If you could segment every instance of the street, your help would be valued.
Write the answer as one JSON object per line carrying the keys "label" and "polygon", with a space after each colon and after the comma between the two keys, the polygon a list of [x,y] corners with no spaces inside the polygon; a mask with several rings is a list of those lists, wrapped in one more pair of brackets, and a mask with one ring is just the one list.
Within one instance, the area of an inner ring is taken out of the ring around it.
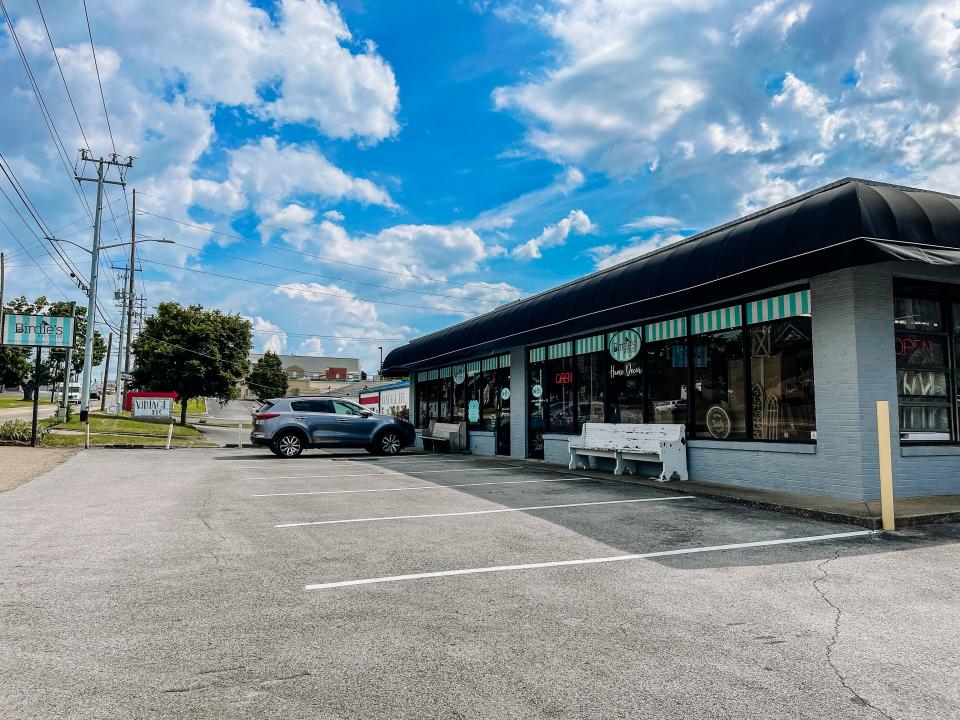
{"label": "street", "polygon": [[609,481],[578,477],[555,466],[458,456],[405,454],[389,460],[355,452],[311,453],[286,462],[260,450],[84,451],[49,473],[0,496],[0,594],[0,718],[355,718],[359,717],[570,718],[943,718],[960,716],[959,526],[942,524],[887,535]]}

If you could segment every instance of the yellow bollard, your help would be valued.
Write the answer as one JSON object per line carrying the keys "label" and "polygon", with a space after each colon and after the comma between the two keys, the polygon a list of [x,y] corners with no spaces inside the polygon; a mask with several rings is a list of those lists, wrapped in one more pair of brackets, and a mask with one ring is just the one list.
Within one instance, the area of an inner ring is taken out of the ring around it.
{"label": "yellow bollard", "polygon": [[174,422],[172,417],[168,423],[168,430],[166,444],[166,450],[171,449],[172,437],[173,436]]}
{"label": "yellow bollard", "polygon": [[879,457],[880,487],[882,526],[883,530],[891,531],[895,529],[891,439],[888,401],[877,401],[877,422]]}

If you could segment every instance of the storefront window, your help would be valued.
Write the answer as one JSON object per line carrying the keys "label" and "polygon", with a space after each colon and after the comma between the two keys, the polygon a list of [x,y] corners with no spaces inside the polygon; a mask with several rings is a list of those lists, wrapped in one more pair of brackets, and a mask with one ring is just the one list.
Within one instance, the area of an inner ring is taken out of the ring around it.
{"label": "storefront window", "polygon": [[481,424],[484,391],[486,386],[486,381],[485,374],[478,370],[472,371],[468,369],[467,374],[466,386],[467,396],[467,421],[469,429],[477,430],[482,429]]}
{"label": "storefront window", "polygon": [[510,367],[504,367],[496,370],[496,385],[498,391],[494,399],[498,414],[496,444],[498,455],[510,455]]}
{"label": "storefront window", "polygon": [[496,428],[497,416],[497,401],[498,391],[497,374],[495,370],[482,371],[482,387],[480,390],[480,421],[477,429],[489,431],[494,431]]}
{"label": "storefront window", "polygon": [[577,432],[581,430],[585,422],[601,423],[604,421],[604,378],[603,374],[607,356],[605,352],[595,352],[576,356],[575,367],[577,407]]}
{"label": "storefront window", "polygon": [[607,386],[607,420],[612,423],[644,423],[644,417],[642,356],[638,354],[634,359],[624,362],[620,362],[608,357],[606,376]]}
{"label": "storefront window", "polygon": [[812,439],[816,429],[811,318],[806,316],[797,316],[773,322],[753,325],[749,327],[751,386],[752,438],[758,440],[804,441]]}
{"label": "storefront window", "polygon": [[546,374],[545,362],[530,364],[528,371],[528,415],[529,419],[528,446],[528,453],[531,458],[544,459],[544,447],[543,434],[546,428],[545,420],[547,401],[544,385]]}
{"label": "storefront window", "polygon": [[572,356],[548,361],[546,365],[548,408],[547,431],[551,433],[577,433],[576,418],[576,405],[574,375],[574,364]]}
{"label": "storefront window", "polygon": [[[899,296],[895,298],[895,347],[901,440],[949,441],[951,437],[951,417],[949,340],[944,319],[944,303],[934,298]],[[929,291],[936,293],[939,289],[934,285]]]}
{"label": "storefront window", "polygon": [[746,437],[745,381],[743,355],[743,338],[741,329],[697,335],[691,341],[693,368],[692,398],[694,414],[693,436],[698,438],[719,439],[741,439]]}
{"label": "storefront window", "polygon": [[457,423],[464,422],[466,418],[466,378],[464,366],[457,366],[453,368],[452,379],[452,398],[451,421]]}
{"label": "storefront window", "polygon": [[648,376],[649,410],[648,414],[649,422],[659,424],[686,424],[687,418],[688,386],[687,361],[687,342],[684,338],[665,342],[648,343],[645,351]]}
{"label": "storefront window", "polygon": [[450,422],[451,418],[451,408],[452,384],[449,378],[443,378],[437,381],[438,385],[438,420],[442,422]]}

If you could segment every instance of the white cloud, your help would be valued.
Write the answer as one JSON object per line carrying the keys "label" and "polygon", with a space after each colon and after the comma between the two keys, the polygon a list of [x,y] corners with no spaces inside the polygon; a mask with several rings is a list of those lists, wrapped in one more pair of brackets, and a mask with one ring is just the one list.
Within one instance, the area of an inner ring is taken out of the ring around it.
{"label": "white cloud", "polygon": [[259,316],[250,317],[244,316],[251,323],[253,331],[254,347],[256,352],[262,352],[271,351],[279,354],[284,352],[287,346],[287,333],[277,325]]}
{"label": "white cloud", "polygon": [[681,223],[677,218],[669,216],[653,215],[648,215],[637,219],[623,225],[622,229],[638,231],[650,230],[674,227],[678,227]]}
{"label": "white cloud", "polygon": [[671,234],[658,234],[645,238],[634,237],[628,240],[626,245],[620,247],[613,245],[603,245],[592,248],[589,253],[594,261],[596,270],[605,269],[626,261],[635,258],[684,239],[684,235],[675,233]]}
{"label": "white cloud", "polygon": [[398,88],[392,69],[370,43],[353,51],[349,46],[353,39],[336,5],[320,0],[280,0],[275,23],[266,12],[242,0],[185,0],[174,3],[133,0],[99,6],[99,21],[123,28],[125,37],[114,39],[136,64],[162,68],[171,79],[183,79],[188,94],[205,102],[246,106],[265,117],[283,123],[311,123],[329,137],[359,138],[372,143],[397,133]]}
{"label": "white cloud", "polygon": [[958,0],[877,1],[864,13],[863,4],[852,0],[816,3],[802,0],[666,0],[652,4],[615,0],[558,0],[500,17],[541,27],[556,44],[551,65],[493,93],[494,106],[525,121],[527,152],[605,175],[619,181],[633,181],[660,202],[658,209],[665,214],[708,211],[714,221],[717,207],[753,208],[762,197],[777,198],[788,189],[804,190],[850,174],[956,191],[960,190],[960,8]]}
{"label": "white cloud", "polygon": [[332,222],[337,223],[342,223],[345,218],[344,214],[336,210],[330,210],[323,213],[323,218]]}
{"label": "white cloud", "polygon": [[325,356],[326,352],[324,344],[322,339],[314,337],[305,340],[301,343],[298,350],[298,354],[312,356]]}
{"label": "white cloud", "polygon": [[556,223],[545,227],[539,235],[512,249],[511,256],[521,260],[530,260],[542,257],[542,249],[563,245],[571,232],[582,235],[596,231],[596,227],[582,210],[572,210],[567,216]]}

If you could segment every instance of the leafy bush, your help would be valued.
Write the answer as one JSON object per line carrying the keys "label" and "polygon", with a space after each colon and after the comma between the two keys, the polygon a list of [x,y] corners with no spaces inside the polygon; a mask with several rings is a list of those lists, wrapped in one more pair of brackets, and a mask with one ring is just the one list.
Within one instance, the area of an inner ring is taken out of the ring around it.
{"label": "leafy bush", "polygon": [[[0,441],[8,441],[24,443],[29,443],[31,435],[31,423],[25,420],[19,419],[15,419],[0,424]],[[38,424],[37,437],[38,442],[42,442],[48,431],[48,427],[44,424]]]}
{"label": "leafy bush", "polygon": [[0,440],[19,442],[29,442],[31,434],[31,424],[24,420],[20,419],[15,419],[0,424]]}

